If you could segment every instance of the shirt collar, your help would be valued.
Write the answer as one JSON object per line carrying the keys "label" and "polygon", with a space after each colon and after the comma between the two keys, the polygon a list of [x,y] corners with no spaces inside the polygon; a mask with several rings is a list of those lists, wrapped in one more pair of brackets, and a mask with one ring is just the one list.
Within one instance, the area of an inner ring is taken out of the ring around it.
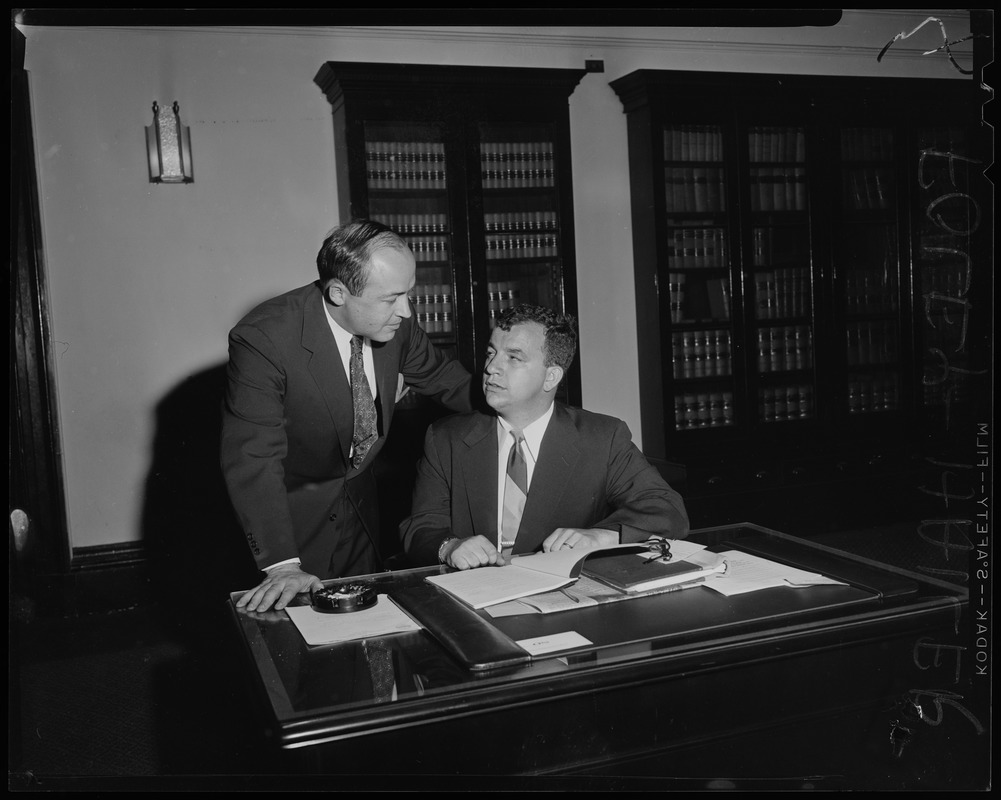
{"label": "shirt collar", "polygon": [[326,301],[323,301],[323,308],[330,328],[341,353],[350,353],[351,342],[353,338],[353,334],[345,330],[334,318],[330,312]]}
{"label": "shirt collar", "polygon": [[[539,418],[527,426],[522,430],[526,446],[533,461],[537,461],[538,454],[541,448],[541,444],[554,410],[554,404],[550,404],[546,412]],[[504,419],[498,416],[498,439],[502,447],[509,438],[513,427]]]}

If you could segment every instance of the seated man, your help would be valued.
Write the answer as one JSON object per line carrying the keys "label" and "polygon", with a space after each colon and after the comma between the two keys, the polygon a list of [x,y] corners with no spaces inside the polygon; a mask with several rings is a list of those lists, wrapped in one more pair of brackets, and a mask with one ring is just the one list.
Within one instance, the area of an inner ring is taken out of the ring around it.
{"label": "seated man", "polygon": [[491,335],[483,377],[484,396],[495,415],[474,412],[446,417],[429,427],[416,482],[412,515],[400,525],[405,551],[413,565],[447,564],[460,570],[505,562],[509,555],[569,548],[582,549],[644,541],[653,534],[682,539],[688,532],[688,517],[682,500],[633,444],[625,422],[554,402],[556,391],[575,354],[576,342],[575,320],[541,307],[522,305],[505,312]]}

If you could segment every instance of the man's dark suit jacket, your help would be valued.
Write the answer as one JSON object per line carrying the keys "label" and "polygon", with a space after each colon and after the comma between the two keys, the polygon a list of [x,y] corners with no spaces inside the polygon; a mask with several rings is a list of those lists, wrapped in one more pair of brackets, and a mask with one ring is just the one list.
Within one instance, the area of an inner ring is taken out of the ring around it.
{"label": "man's dark suit jacket", "polygon": [[[621,420],[556,403],[538,455],[513,553],[535,552],[549,534],[559,527],[618,529],[622,543],[642,541],[654,533],[682,539],[689,531],[688,517],[681,496],[670,487],[632,442],[628,427]],[[449,537],[464,538],[479,534],[497,542],[498,446],[495,416],[479,413],[453,415],[432,425],[426,434],[424,454],[419,465],[411,517],[400,526],[407,558],[414,565],[436,564],[440,544]]]}
{"label": "man's dark suit jacket", "polygon": [[392,419],[400,373],[414,392],[434,397],[452,410],[469,411],[471,376],[460,364],[439,354],[412,317],[404,321],[391,342],[373,344],[381,435],[357,470],[349,461],[353,429],[353,410],[350,386],[324,310],[322,292],[316,282],[262,303],[237,324],[230,334],[226,394],[223,412],[221,462],[232,502],[259,568],[299,556],[304,571],[324,579],[365,573],[378,569],[378,504],[375,481],[369,468],[384,443]]}

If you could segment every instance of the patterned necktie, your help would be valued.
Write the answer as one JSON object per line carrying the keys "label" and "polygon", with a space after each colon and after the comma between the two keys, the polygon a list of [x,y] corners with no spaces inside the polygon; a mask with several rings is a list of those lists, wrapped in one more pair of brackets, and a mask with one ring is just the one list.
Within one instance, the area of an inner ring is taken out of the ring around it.
{"label": "patterned necktie", "polygon": [[512,431],[511,433],[515,440],[509,454],[504,494],[500,548],[502,552],[509,552],[515,543],[527,497],[528,488],[527,467],[523,449],[524,437],[521,431]]}
{"label": "patterned necktie", "polygon": [[352,338],[350,366],[350,378],[353,402],[354,422],[352,465],[357,468],[361,465],[370,449],[378,437],[376,407],[365,373],[362,352],[363,338],[357,335]]}

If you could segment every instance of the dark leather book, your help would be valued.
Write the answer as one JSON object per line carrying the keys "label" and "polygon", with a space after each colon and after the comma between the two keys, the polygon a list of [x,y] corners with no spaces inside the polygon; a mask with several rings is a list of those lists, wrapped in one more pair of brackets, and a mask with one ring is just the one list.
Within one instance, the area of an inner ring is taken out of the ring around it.
{"label": "dark leather book", "polygon": [[584,575],[625,592],[638,592],[669,586],[703,581],[709,575],[726,570],[725,560],[718,554],[700,550],[683,560],[672,561],[652,560],[650,554],[616,554],[590,558],[585,563],[582,571]]}

